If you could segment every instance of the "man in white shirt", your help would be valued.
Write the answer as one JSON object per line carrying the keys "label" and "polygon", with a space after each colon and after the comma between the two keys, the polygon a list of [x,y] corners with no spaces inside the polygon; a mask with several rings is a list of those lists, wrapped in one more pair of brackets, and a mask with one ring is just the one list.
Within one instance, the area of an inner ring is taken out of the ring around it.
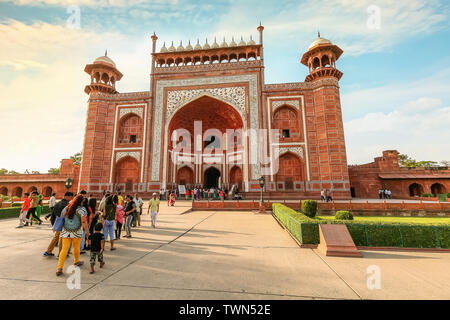
{"label": "man in white shirt", "polygon": [[49,206],[50,210],[52,210],[56,204],[56,196],[55,198],[56,193],[52,193],[51,198],[49,200]]}
{"label": "man in white shirt", "polygon": [[133,221],[133,227],[136,227],[136,221],[138,226],[142,225],[141,224],[141,218],[142,208],[144,203],[141,197],[137,194],[135,194],[133,201],[135,202],[136,208],[136,219],[137,220]]}

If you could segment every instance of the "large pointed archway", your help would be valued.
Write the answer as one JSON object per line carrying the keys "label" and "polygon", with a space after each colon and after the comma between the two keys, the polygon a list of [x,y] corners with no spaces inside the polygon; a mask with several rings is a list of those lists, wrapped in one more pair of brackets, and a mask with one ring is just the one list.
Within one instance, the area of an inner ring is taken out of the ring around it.
{"label": "large pointed archway", "polygon": [[122,187],[121,191],[129,192],[133,191],[133,186],[139,182],[139,176],[140,170],[138,161],[134,157],[126,156],[118,161],[115,167],[115,181],[114,179],[115,184],[121,185],[125,187],[125,191]]}
{"label": "large pointed archway", "polygon": [[203,185],[204,187],[209,189],[212,188],[218,188],[219,186],[219,179],[221,175],[220,171],[215,167],[211,167],[207,169],[206,168],[204,175],[204,181]]}
{"label": "large pointed archway", "polygon": [[295,191],[296,187],[295,188],[296,183],[303,182],[305,179],[305,171],[304,167],[303,162],[299,156],[291,152],[286,152],[279,157],[278,171],[275,176],[276,180],[277,190],[286,191]]}
{"label": "large pointed archway", "polygon": [[[199,185],[203,185],[206,183],[217,186],[219,183],[224,183],[225,174],[227,141],[226,134],[232,132],[241,132],[244,127],[244,122],[238,110],[226,102],[205,95],[200,97],[195,100],[188,103],[176,111],[170,120],[167,132],[168,133],[166,161],[165,168],[167,168],[165,174],[168,184],[178,184],[177,177],[178,170],[184,166],[189,165],[193,167],[194,175],[194,184]],[[245,139],[234,139],[241,143],[237,148],[233,148],[233,152],[241,152],[244,160]],[[218,173],[211,174],[211,181],[208,175],[204,174],[204,169],[210,166],[214,164]],[[178,138],[176,142],[172,141],[173,133],[178,134]],[[201,128],[193,128],[196,122],[201,122]],[[183,152],[179,151],[180,144],[183,146]],[[183,138],[181,138],[180,131],[184,131]],[[202,134],[198,137],[193,136],[198,133]],[[218,177],[217,183],[212,181]]]}

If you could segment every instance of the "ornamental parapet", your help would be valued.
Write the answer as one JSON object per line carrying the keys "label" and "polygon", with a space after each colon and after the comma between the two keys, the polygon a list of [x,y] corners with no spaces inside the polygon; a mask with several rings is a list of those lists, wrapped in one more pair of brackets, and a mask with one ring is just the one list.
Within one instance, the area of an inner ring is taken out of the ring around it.
{"label": "ornamental parapet", "polygon": [[147,99],[151,98],[151,92],[149,91],[145,91],[143,92],[134,92],[122,93],[110,94],[98,92],[92,92],[89,97],[89,100],[130,100]]}
{"label": "ornamental parapet", "polygon": [[337,78],[324,78],[313,81],[309,82],[279,83],[281,84],[266,84],[264,87],[264,91],[268,92],[277,91],[303,90],[316,90],[314,89],[330,86],[339,88],[339,84]]}
{"label": "ornamental parapet", "polygon": [[245,61],[233,63],[219,63],[209,64],[189,65],[166,67],[155,67],[155,74],[162,74],[199,72],[220,71],[225,70],[248,69],[257,68],[261,68],[262,64],[260,60],[253,61]]}

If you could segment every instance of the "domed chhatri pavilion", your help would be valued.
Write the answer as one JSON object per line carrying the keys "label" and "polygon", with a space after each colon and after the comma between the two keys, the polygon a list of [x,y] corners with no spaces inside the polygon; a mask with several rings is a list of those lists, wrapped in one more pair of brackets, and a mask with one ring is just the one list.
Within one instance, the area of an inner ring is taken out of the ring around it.
{"label": "domed chhatri pavilion", "polygon": [[264,77],[263,25],[258,28],[259,41],[239,39],[206,41],[202,46],[199,40],[166,47],[166,42],[156,53],[157,36],[153,34],[152,59],[148,91],[142,92],[118,93],[115,84],[123,78],[116,65],[106,54],[84,68],[92,80],[85,90],[89,97],[83,156],[78,187],[94,194],[107,190],[129,193],[139,192],[145,196],[162,189],[171,190],[179,185],[230,188],[235,185],[250,198],[254,198],[260,193],[259,178],[265,176],[265,191],[267,196],[293,198],[317,197],[322,189],[332,189],[335,198],[350,198],[350,190],[338,82],[343,75],[336,67],[336,62],[344,51],[330,41],[319,36],[300,60],[310,70],[304,82],[273,84],[265,84]]}

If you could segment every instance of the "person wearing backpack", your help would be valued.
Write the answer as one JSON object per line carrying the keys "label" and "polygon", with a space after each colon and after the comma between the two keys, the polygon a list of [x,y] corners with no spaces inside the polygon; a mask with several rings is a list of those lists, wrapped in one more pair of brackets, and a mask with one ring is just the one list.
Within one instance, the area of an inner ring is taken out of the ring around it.
{"label": "person wearing backpack", "polygon": [[[87,211],[82,205],[84,197],[81,193],[61,212],[61,218],[64,218],[61,234],[62,242],[62,248],[59,257],[56,275],[59,276],[63,274],[63,268],[70,246],[72,245],[74,253],[74,266],[80,266],[84,264],[84,262],[79,260],[80,256],[80,246],[83,234],[83,229],[84,229],[86,236],[89,237],[89,226],[87,220]],[[55,225],[58,224],[56,220]]]}
{"label": "person wearing backpack", "polygon": [[107,240],[109,233],[109,237],[111,245],[111,251],[115,250],[114,245],[114,237],[115,221],[117,217],[117,206],[114,202],[113,200],[113,196],[110,196],[106,198],[105,207],[103,212],[104,222],[104,226],[103,230],[105,241]]}
{"label": "person wearing backpack", "polygon": [[[51,213],[51,218],[52,226],[54,225],[56,218],[60,217],[61,213],[65,207],[67,207],[69,203],[73,198],[73,193],[71,192],[66,192],[63,199],[57,203],[56,204],[53,209]],[[54,236],[49,245],[47,249],[44,253],[43,255],[47,257],[48,256],[55,256],[52,252],[55,247],[60,241],[60,236],[61,232],[53,230],[54,234]],[[59,251],[61,251],[62,246],[60,242],[59,248]]]}

